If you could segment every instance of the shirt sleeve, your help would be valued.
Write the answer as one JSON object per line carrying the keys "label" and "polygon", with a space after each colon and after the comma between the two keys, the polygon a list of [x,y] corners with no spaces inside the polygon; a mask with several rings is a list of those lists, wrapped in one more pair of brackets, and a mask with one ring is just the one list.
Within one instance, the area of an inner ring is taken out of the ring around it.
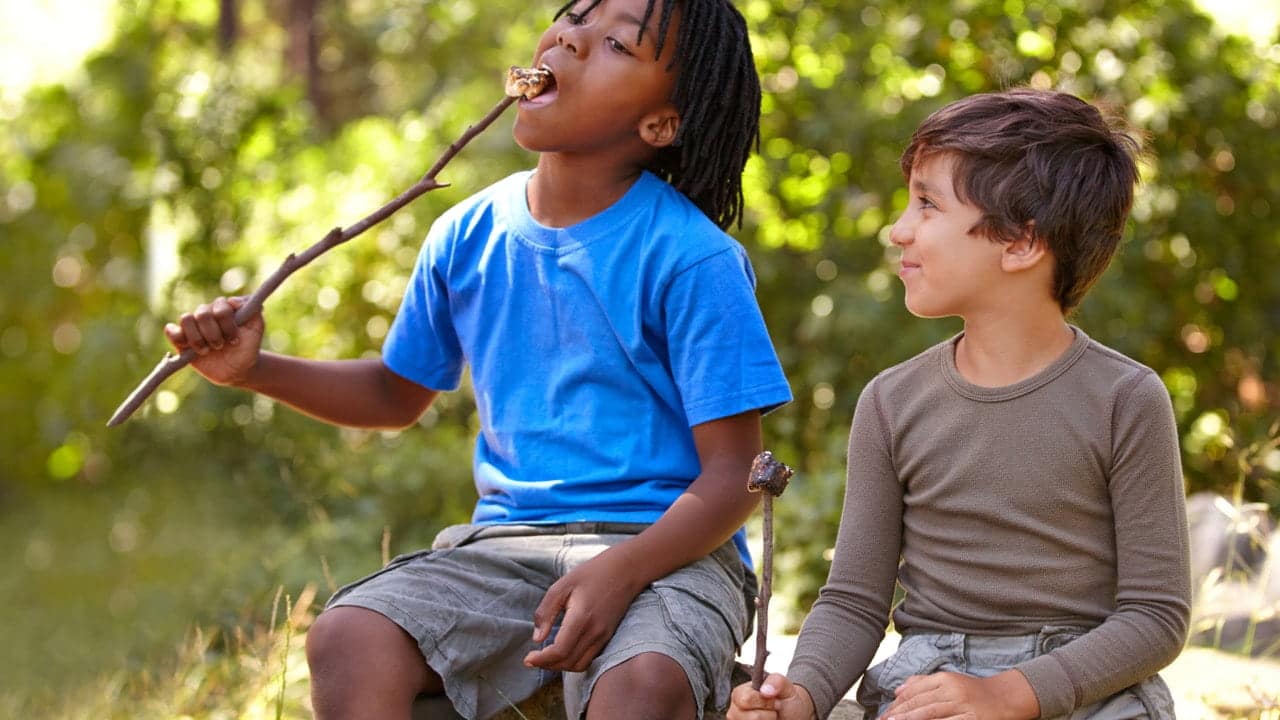
{"label": "shirt sleeve", "polygon": [[667,347],[672,371],[690,426],[756,409],[767,412],[791,400],[791,394],[754,295],[754,277],[744,251],[739,248],[730,248],[705,258],[677,274],[670,282],[663,298]]}
{"label": "shirt sleeve", "polygon": [[903,490],[893,463],[889,428],[877,399],[875,379],[864,388],[856,408],[849,439],[846,492],[829,576],[803,625],[788,673],[791,680],[805,688],[813,699],[818,718],[825,718],[868,666],[883,639],[888,622],[901,548],[903,507]]}
{"label": "shirt sleeve", "polygon": [[1146,370],[1116,400],[1112,423],[1112,461],[1109,485],[1114,521],[1117,564],[1116,610],[1100,625],[1071,643],[1015,667],[1028,679],[1039,700],[1042,717],[1058,716],[1106,697],[1158,672],[1177,657],[1187,638],[1190,610],[1189,540],[1177,431],[1168,392],[1155,374]]}
{"label": "shirt sleeve", "polygon": [[392,371],[411,381],[433,390],[454,390],[459,386],[464,358],[452,318],[448,288],[448,252],[454,237],[453,224],[439,219],[432,227],[416,262],[402,302],[383,347],[383,361]]}

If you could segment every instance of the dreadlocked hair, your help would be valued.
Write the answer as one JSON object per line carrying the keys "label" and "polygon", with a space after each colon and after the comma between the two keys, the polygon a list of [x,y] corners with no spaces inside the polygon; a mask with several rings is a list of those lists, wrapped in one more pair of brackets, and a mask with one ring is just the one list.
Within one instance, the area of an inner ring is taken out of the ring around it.
{"label": "dreadlocked hair", "polygon": [[[676,35],[676,47],[666,68],[678,71],[673,101],[682,119],[674,143],[656,152],[647,169],[676,187],[722,229],[741,224],[743,207],[742,174],[749,155],[758,148],[761,92],[744,17],[728,0],[648,0],[638,40],[656,11],[660,20],[655,41],[655,57],[660,60],[675,8],[680,7],[681,16]],[[584,17],[604,0],[590,0],[576,14]],[[570,1],[556,13],[556,19],[583,3]]]}

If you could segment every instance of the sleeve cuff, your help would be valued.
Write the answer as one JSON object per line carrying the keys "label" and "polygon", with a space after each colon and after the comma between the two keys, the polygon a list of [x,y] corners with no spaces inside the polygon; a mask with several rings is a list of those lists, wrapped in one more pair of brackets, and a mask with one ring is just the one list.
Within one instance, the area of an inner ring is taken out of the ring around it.
{"label": "sleeve cuff", "polygon": [[1025,676],[1036,696],[1040,707],[1040,718],[1060,717],[1068,714],[1076,707],[1076,696],[1072,680],[1058,660],[1046,653],[1014,667]]}
{"label": "sleeve cuff", "polygon": [[829,716],[839,699],[831,688],[826,685],[818,674],[807,672],[805,667],[792,665],[786,673],[793,684],[803,687],[807,691],[814,706],[816,718],[825,718]]}

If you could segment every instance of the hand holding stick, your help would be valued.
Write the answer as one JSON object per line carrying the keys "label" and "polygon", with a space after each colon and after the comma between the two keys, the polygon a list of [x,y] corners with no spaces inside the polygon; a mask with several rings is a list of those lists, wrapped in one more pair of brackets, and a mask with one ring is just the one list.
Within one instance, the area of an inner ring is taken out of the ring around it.
{"label": "hand holding stick", "polygon": [[[249,297],[247,302],[236,311],[235,324],[241,325],[260,311],[265,300],[287,277],[325,252],[357,236],[385,219],[424,193],[448,185],[436,181],[436,175],[466,144],[484,130],[518,98],[508,94],[476,124],[468,128],[447,150],[419,181],[382,207],[348,228],[333,228],[319,241],[300,254],[290,254],[276,271]],[[194,349],[188,348],[178,355],[167,353],[147,377],[143,380],[117,409],[107,423],[108,427],[113,427],[126,421],[158,387],[164,380],[191,362],[198,355]]]}
{"label": "hand holding stick", "polygon": [[763,565],[760,591],[757,600],[756,654],[752,674],[752,688],[759,690],[765,677],[765,661],[767,657],[768,607],[771,594],[773,554],[773,524],[772,499],[784,492],[794,472],[792,468],[774,459],[772,452],[765,450],[753,460],[747,487],[750,492],[763,492]]}

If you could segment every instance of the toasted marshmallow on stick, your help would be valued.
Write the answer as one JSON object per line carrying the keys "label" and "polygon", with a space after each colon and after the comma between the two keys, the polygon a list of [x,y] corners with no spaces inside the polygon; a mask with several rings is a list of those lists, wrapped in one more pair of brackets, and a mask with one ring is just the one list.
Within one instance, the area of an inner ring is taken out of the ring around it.
{"label": "toasted marshmallow on stick", "polygon": [[516,66],[511,66],[508,72],[505,87],[505,94],[510,97],[532,99],[544,91],[554,83],[554,79],[550,70],[544,66],[540,68],[523,68]]}

